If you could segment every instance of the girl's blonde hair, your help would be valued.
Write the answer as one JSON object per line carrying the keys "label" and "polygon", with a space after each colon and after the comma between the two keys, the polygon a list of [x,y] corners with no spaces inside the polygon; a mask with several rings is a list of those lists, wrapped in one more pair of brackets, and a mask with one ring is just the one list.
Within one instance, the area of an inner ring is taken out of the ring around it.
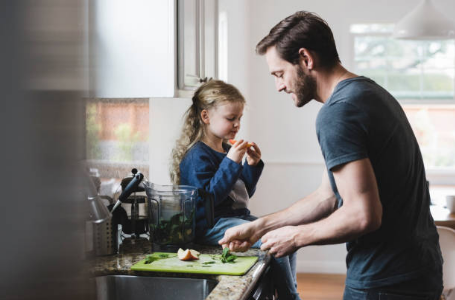
{"label": "girl's blonde hair", "polygon": [[205,127],[201,117],[201,112],[204,110],[208,110],[216,107],[225,102],[238,103],[244,104],[245,100],[241,93],[232,85],[219,80],[211,80],[202,85],[196,90],[192,99],[192,106],[184,113],[184,122],[180,137],[176,140],[176,144],[171,154],[170,175],[173,184],[180,184],[180,163],[188,151],[194,144],[202,139],[205,133]]}

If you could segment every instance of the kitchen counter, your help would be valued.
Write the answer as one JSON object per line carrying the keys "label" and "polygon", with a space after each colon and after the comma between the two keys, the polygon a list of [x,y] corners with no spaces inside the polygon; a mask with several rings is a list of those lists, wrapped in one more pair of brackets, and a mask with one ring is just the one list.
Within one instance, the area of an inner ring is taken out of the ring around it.
{"label": "kitchen counter", "polygon": [[[116,275],[128,275],[158,277],[174,277],[197,278],[214,279],[218,281],[217,285],[206,299],[211,300],[219,300],[223,299],[232,300],[241,300],[246,299],[251,293],[256,284],[268,265],[270,260],[270,255],[263,251],[256,249],[251,249],[243,253],[234,253],[239,256],[258,256],[258,261],[245,275],[241,276],[220,275],[181,273],[148,272],[130,271],[131,266],[140,261],[145,259],[146,255],[151,253],[151,249],[149,241],[144,239],[132,243],[131,240],[125,240],[119,250],[119,254],[115,255],[94,258],[89,260],[91,273],[93,276]],[[222,254],[221,247],[196,245],[193,248],[204,254]]]}

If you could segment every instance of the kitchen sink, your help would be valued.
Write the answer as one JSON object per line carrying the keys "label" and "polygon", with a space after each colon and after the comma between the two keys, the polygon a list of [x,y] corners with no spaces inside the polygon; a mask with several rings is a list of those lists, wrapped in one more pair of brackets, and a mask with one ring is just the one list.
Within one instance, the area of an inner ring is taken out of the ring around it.
{"label": "kitchen sink", "polygon": [[104,276],[96,277],[97,300],[124,300],[148,299],[173,300],[177,299],[194,300],[205,299],[215,287],[219,281],[214,280],[187,278],[155,277],[132,276],[126,275],[110,275]]}

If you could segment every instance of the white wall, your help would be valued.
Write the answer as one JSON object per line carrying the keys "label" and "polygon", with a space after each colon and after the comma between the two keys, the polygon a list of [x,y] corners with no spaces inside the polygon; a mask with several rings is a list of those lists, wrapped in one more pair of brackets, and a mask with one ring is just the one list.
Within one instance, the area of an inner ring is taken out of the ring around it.
{"label": "white wall", "polygon": [[[246,98],[248,105],[239,135],[257,143],[261,148],[266,167],[250,206],[253,214],[261,216],[284,208],[313,191],[319,184],[324,165],[315,133],[315,123],[316,115],[321,105],[317,103],[311,103],[300,109],[295,108],[289,95],[276,92],[273,78],[269,73],[264,58],[255,54],[255,46],[277,22],[299,10],[306,10],[316,12],[329,23],[334,34],[341,60],[349,70],[351,63],[351,38],[349,32],[350,24],[366,22],[395,22],[420,2],[413,0],[384,0],[380,1],[364,0],[312,0],[220,0],[219,8],[228,13],[228,81],[237,86]],[[157,179],[165,180],[163,173],[166,168],[161,160],[168,157],[171,146],[168,134],[175,134],[178,114],[190,104],[173,100],[172,104],[167,105],[167,111],[161,112],[169,114],[170,120],[154,119],[154,105],[151,101],[151,128],[152,152],[150,171],[155,173]],[[298,250],[298,272],[344,273],[346,269],[344,260],[346,252],[344,244],[327,246],[313,246]],[[455,11],[455,0],[434,0],[435,5],[443,11],[455,21],[454,14],[447,14]],[[158,132],[159,141],[153,136],[153,132]]]}
{"label": "white wall", "polygon": [[175,144],[176,139],[178,138],[183,121],[183,116],[185,112],[191,105],[191,99],[187,98],[150,98],[149,111],[150,149],[150,156],[149,181],[158,184],[166,185],[171,183],[169,175],[169,164],[171,151]]}

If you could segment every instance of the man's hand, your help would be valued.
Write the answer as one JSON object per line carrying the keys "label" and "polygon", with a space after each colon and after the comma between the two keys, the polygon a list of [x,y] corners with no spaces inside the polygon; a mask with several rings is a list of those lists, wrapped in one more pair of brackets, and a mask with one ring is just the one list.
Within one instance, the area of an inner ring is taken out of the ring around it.
{"label": "man's hand", "polygon": [[276,257],[280,257],[288,255],[294,252],[299,248],[296,244],[296,237],[299,231],[299,227],[295,226],[286,226],[281,228],[271,231],[264,235],[261,239],[262,243],[261,250],[265,251],[269,249],[269,253]]}
{"label": "man's hand", "polygon": [[253,244],[259,240],[260,236],[257,229],[256,230],[256,225],[257,221],[247,223],[237,226],[231,228],[226,231],[224,237],[218,242],[223,248],[228,247],[231,251],[238,252],[243,252],[248,250]]}

